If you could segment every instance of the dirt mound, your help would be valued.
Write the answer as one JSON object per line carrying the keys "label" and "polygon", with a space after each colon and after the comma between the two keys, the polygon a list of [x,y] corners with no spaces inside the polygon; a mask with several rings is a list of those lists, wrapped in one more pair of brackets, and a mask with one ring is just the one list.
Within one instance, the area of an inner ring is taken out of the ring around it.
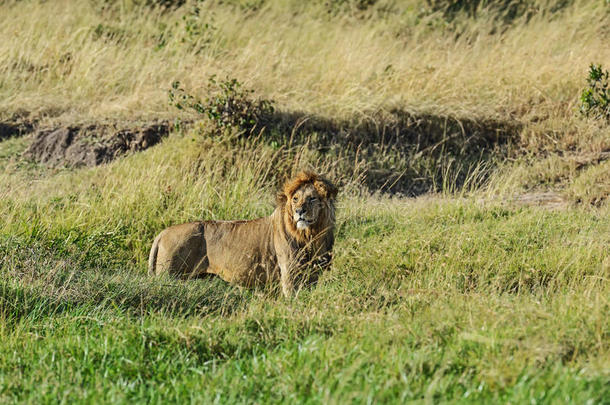
{"label": "dirt mound", "polygon": [[23,153],[26,157],[51,166],[94,166],[109,162],[126,153],[144,150],[156,144],[169,133],[169,124],[164,122],[140,126],[133,126],[129,128],[118,128],[113,125],[102,125],[72,126],[40,130],[36,133],[30,147]]}
{"label": "dirt mound", "polygon": [[21,136],[26,134],[32,132],[36,124],[26,118],[19,116],[15,116],[10,119],[6,120],[0,121],[0,141],[13,137],[17,136]]}

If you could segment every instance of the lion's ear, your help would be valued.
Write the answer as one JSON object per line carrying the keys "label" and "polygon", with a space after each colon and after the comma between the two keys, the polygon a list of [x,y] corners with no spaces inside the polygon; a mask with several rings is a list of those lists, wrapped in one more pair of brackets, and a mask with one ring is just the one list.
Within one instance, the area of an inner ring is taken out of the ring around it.
{"label": "lion's ear", "polygon": [[281,207],[285,205],[287,201],[287,197],[285,193],[281,192],[279,192],[276,197],[276,202],[278,207]]}
{"label": "lion's ear", "polygon": [[338,188],[329,181],[325,179],[320,179],[314,182],[314,186],[319,194],[324,198],[331,200],[335,199],[338,193]]}

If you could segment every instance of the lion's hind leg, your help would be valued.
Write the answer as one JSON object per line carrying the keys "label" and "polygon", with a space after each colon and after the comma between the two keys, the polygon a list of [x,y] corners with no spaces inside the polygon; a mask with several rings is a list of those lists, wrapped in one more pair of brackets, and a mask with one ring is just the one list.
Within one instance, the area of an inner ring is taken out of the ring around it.
{"label": "lion's hind leg", "polygon": [[188,223],[186,224],[176,225],[166,229],[159,234],[153,243],[149,259],[149,274],[158,276],[167,273],[171,276],[183,279],[189,279],[197,277],[207,271],[209,264],[205,240],[203,236],[204,228],[202,223]]}

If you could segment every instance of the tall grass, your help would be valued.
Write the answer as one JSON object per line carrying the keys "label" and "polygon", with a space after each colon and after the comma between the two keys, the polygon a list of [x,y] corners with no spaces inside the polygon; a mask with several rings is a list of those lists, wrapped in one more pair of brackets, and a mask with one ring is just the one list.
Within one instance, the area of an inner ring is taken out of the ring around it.
{"label": "tall grass", "polygon": [[166,91],[176,79],[195,89],[204,90],[208,75],[236,77],[264,97],[276,100],[281,109],[341,118],[361,115],[382,108],[396,107],[413,111],[430,111],[464,117],[500,117],[525,122],[520,143],[527,149],[577,148],[594,151],[608,148],[608,133],[578,118],[575,112],[589,63],[610,64],[607,36],[608,8],[603,2],[580,0],[553,13],[549,2],[535,3],[542,10],[528,19],[516,19],[508,26],[484,13],[477,19],[460,13],[450,25],[440,12],[423,12],[426,2],[387,3],[380,1],[368,11],[329,13],[322,2],[262,2],[258,9],[233,2],[188,2],[182,7],[168,11],[144,5],[128,6],[126,2],[105,2],[106,7],[83,1],[7,2],[2,6],[0,61],[2,76],[0,111],[24,109],[68,121],[117,117],[173,116],[177,113],[168,108]]}
{"label": "tall grass", "polygon": [[608,208],[555,211],[478,203],[472,199],[358,197],[348,189],[339,200],[334,268],[323,276],[319,285],[290,302],[264,291],[240,291],[219,280],[208,279],[186,282],[145,277],[145,256],[155,232],[171,223],[201,218],[250,218],[270,212],[276,177],[264,174],[271,157],[261,148],[230,149],[237,160],[232,163],[220,140],[194,144],[188,137],[174,137],[155,148],[100,168],[66,172],[38,180],[24,190],[12,189],[1,199],[0,262],[2,277],[0,292],[0,393],[4,400],[77,402],[178,401],[330,403],[378,401],[521,401],[535,399],[542,402],[603,401],[608,394],[608,286],[610,227]]}
{"label": "tall grass", "polygon": [[[21,158],[29,137],[0,141],[0,401],[41,403],[142,402],[268,403],[479,402],[604,403],[610,395],[610,255],[610,205],[608,201],[608,126],[576,115],[576,103],[590,61],[608,64],[608,8],[603,1],[531,2],[533,12],[511,17],[493,5],[448,12],[439,2],[283,1],[188,2],[177,8],[150,7],[147,1],[8,1],[0,5],[0,119],[20,113],[44,126],[95,121],[193,117],[168,105],[167,90],[175,79],[203,99],[209,74],[234,77],[278,105],[278,123],[251,134],[214,132],[203,122],[173,133],[157,146],[92,169],[47,168]],[[146,277],[146,258],[154,235],[170,224],[202,219],[250,219],[272,212],[275,192],[285,178],[303,168],[323,172],[341,185],[333,265],[317,286],[288,301],[265,290],[241,290],[214,278],[184,281]],[[560,210],[516,206],[502,196],[541,187],[559,189],[575,203]],[[425,190],[444,192],[410,199],[370,192],[390,190],[405,179]]]}

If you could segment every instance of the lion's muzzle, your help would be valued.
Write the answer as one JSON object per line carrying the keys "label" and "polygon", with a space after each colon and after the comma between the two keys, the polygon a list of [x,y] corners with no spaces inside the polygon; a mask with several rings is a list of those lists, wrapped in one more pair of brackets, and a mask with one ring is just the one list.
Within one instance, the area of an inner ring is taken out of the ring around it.
{"label": "lion's muzzle", "polygon": [[295,211],[293,215],[293,219],[296,225],[297,229],[301,230],[306,229],[314,222],[312,219],[307,218],[305,209],[302,207],[297,207],[299,208],[295,208]]}

